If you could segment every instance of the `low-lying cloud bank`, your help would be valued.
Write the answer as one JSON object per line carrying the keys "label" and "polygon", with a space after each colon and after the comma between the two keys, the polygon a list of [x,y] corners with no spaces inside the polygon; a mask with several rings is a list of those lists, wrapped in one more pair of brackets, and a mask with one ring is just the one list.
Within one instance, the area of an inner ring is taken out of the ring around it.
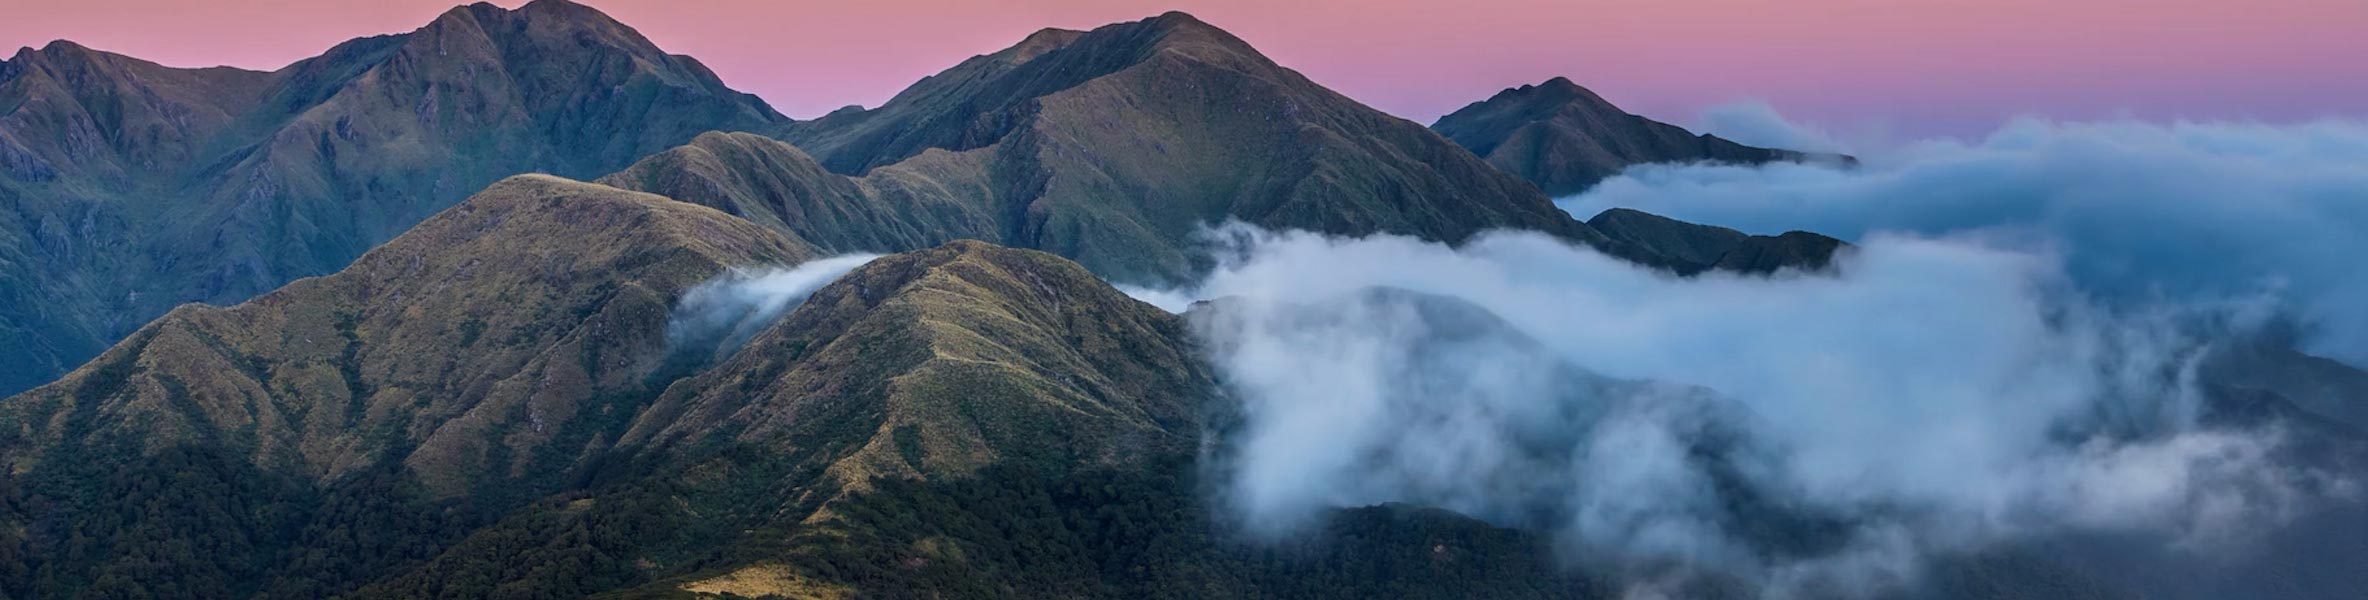
{"label": "low-lying cloud bank", "polygon": [[800,304],[813,293],[841,276],[877,258],[874,254],[851,254],[812,260],[789,267],[745,268],[733,269],[686,291],[671,315],[667,332],[669,344],[677,352],[690,352],[715,358],[735,350],[786,312]]}
{"label": "low-lying cloud bank", "polygon": [[2091,301],[2053,255],[1975,239],[1872,235],[1839,261],[1837,274],[1676,278],[1533,233],[1496,233],[1455,248],[1398,237],[1347,239],[1233,227],[1215,233],[1223,248],[1219,268],[1193,290],[1134,293],[1176,311],[1189,299],[1219,299],[1189,312],[1240,407],[1241,423],[1212,449],[1209,461],[1227,484],[1225,498],[1252,532],[1286,536],[1330,508],[1401,502],[1438,506],[1506,524],[1551,531],[1579,560],[1613,563],[1632,575],[1659,566],[1740,576],[1776,596],[1878,590],[1915,580],[1923,557],[2068,530],[2157,534],[2162,543],[2209,548],[2285,522],[2306,508],[2305,497],[2347,485],[2273,460],[2280,433],[2204,426],[2195,374],[2213,339],[2250,325],[2239,305],[2105,304]]}
{"label": "low-lying cloud bank", "polygon": [[[2336,121],[2289,125],[2111,122],[2074,124],[2022,119],[1977,142],[1926,141],[1881,148],[1832,148],[1858,152],[1865,165],[1857,170],[1790,164],[1764,166],[1665,165],[1638,167],[1559,204],[1581,219],[1611,207],[1625,207],[1758,233],[1802,229],[1858,241],[1885,232],[1984,237],[1989,244],[2064,257],[2066,274],[2077,287],[2115,305],[2213,302],[2269,296],[2300,321],[2308,350],[2360,366],[2368,363],[2368,240],[2368,123]],[[1711,115],[1712,130],[1753,139],[1832,145],[1832,137],[1784,121],[1763,107],[1734,107]]]}

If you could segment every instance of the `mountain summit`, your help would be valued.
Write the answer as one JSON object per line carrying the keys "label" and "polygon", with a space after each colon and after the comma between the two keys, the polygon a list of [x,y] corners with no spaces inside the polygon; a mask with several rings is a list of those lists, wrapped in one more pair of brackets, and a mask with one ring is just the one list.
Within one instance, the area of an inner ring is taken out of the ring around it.
{"label": "mountain summit", "polygon": [[1744,146],[1709,134],[1696,135],[1678,127],[1625,112],[1599,96],[1565,78],[1556,77],[1541,84],[1508,89],[1442,117],[1431,128],[1506,171],[1533,182],[1548,195],[1558,197],[1579,193],[1629,166],[1644,163],[1709,161],[1742,164],[1812,160],[1853,161],[1848,157]]}
{"label": "mountain summit", "polygon": [[[1077,260],[1105,277],[1134,281],[1178,281],[1200,268],[1190,238],[1201,226],[1235,220],[1272,228],[1296,228],[1348,235],[1392,233],[1453,242],[1494,227],[1531,229],[1590,244],[1604,238],[1556,209],[1541,193],[1418,125],[1369,108],[1276,64],[1233,35],[1184,13],[1175,12],[1087,31],[1043,30],[1006,50],[970,59],[907,89],[876,109],[843,111],[788,127],[781,134],[826,171],[859,179],[859,187],[899,205],[938,206],[924,218],[947,229],[922,232],[916,239],[968,237],[1048,251]],[[748,171],[766,165],[745,161],[719,186],[783,179]],[[687,199],[708,194],[663,185],[646,190]],[[808,187],[849,189],[803,176]]]}
{"label": "mountain summit", "polygon": [[300,277],[329,273],[428,216],[503,177],[532,171],[591,178],[709,130],[762,130],[783,118],[753,96],[732,91],[696,60],[664,53],[634,30],[590,8],[560,0],[538,0],[513,11],[482,3],[452,9],[414,32],[353,40],[274,72],[172,68],[62,42],[18,53],[0,66],[0,200],[13,208],[0,216],[0,373],[0,392],[13,392],[52,378],[149,320],[184,302],[233,303]]}

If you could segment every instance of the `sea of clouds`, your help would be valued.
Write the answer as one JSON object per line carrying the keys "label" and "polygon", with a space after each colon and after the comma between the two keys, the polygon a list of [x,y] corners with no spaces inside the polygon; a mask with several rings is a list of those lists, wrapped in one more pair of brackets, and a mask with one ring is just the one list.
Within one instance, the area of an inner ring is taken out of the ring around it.
{"label": "sea of clouds", "polygon": [[1853,241],[1882,233],[1984,237],[1987,244],[2059,256],[2074,284],[2110,303],[2203,303],[2272,295],[2298,320],[2311,351],[2368,367],[2368,273],[2368,122],[2328,121],[2286,125],[2235,123],[2056,122],[2022,118],[1977,141],[1937,140],[1843,144],[1823,132],[1784,121],[1762,105],[1742,105],[1713,111],[1704,121],[1711,132],[1754,142],[1860,152],[1864,165],[1856,170],[1815,165],[1655,165],[1638,167],[1558,204],[1582,219],[1608,207],[1624,207],[1761,234],[1805,229]]}
{"label": "sea of clouds", "polygon": [[[1399,502],[1445,507],[1503,524],[1549,530],[1572,558],[1647,572],[1656,565],[1741,577],[1772,596],[1877,593],[1915,582],[1928,558],[2065,532],[2125,533],[2200,552],[2238,545],[2356,487],[2341,475],[2279,460],[2284,430],[2207,424],[2199,366],[2232,341],[2297,330],[2308,349],[2361,365],[2368,356],[2368,196],[2368,128],[2346,123],[2291,125],[2056,123],[2025,120],[1974,144],[1934,140],[1859,152],[1864,165],[1656,166],[1638,168],[1560,204],[1579,217],[1623,206],[1764,234],[1805,228],[1854,241],[1830,272],[1676,278],[1534,233],[1499,232],[1454,247],[1399,237],[1341,238],[1230,225],[1208,234],[1219,265],[1205,280],[1177,290],[1128,289],[1139,298],[1190,315],[1240,409],[1240,422],[1210,445],[1225,504],[1255,536],[1302,532],[1329,509]],[[1853,149],[1746,112],[1728,119],[1829,150]]]}
{"label": "sea of clouds", "polygon": [[2200,423],[2196,368],[2212,346],[2191,324],[2242,322],[2197,316],[2178,306],[2126,312],[2087,301],[2050,258],[1950,239],[1874,236],[1841,260],[1837,273],[1676,278],[1534,233],[1494,233],[1459,248],[1398,237],[1343,238],[1237,229],[1226,232],[1235,255],[1187,297],[1224,298],[1191,313],[1242,413],[1242,424],[1211,455],[1227,484],[1226,502],[1255,534],[1291,535],[1333,508],[1400,502],[1444,507],[1500,523],[1553,530],[1576,558],[1705,567],[1783,589],[1880,589],[1913,581],[1922,556],[2070,529],[2159,533],[2168,544],[2214,545],[2287,520],[2305,508],[2302,490],[2327,488],[2326,476],[2271,461],[2279,431],[2214,429]]}

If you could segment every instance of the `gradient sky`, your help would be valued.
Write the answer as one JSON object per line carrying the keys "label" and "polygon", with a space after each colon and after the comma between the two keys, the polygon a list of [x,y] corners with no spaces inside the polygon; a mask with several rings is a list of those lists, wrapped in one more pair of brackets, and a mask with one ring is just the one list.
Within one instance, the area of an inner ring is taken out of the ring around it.
{"label": "gradient sky", "polygon": [[[1617,0],[1468,0],[1453,2],[1366,0],[871,0],[844,2],[737,0],[585,0],[638,29],[668,50],[701,58],[735,88],[759,94],[789,116],[810,117],[847,104],[875,105],[906,85],[969,56],[1004,48],[1038,27],[1085,28],[1181,8],[1241,36],[1278,61],[1370,105],[1422,123],[1506,87],[1564,75],[1641,114],[1688,124],[1708,106],[1749,99],[1766,101],[1791,117],[1839,130],[1903,135],[1980,134],[2010,116],[2295,120],[2368,114],[2368,0]],[[0,47],[35,46],[60,38],[178,66],[230,65],[270,70],[351,37],[411,30],[454,4],[447,0],[0,0]]]}

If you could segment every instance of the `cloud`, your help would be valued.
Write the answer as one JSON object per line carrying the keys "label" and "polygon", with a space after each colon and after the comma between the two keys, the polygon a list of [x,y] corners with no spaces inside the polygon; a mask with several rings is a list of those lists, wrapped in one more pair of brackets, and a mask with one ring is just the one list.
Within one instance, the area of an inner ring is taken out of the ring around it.
{"label": "cloud", "polygon": [[[2368,256],[2368,123],[2333,121],[2288,125],[2128,122],[2064,123],[2025,118],[1975,143],[1924,141],[1859,155],[1867,164],[1855,170],[1789,163],[1764,166],[1658,165],[1635,168],[1559,205],[1582,218],[1609,207],[1625,207],[1760,233],[1798,229],[1861,240],[1884,232],[1985,237],[1991,244],[2063,256],[2070,281],[2107,304],[2132,305],[2167,299],[2181,303],[2244,300],[2268,294],[2304,326],[2309,351],[2368,366],[2368,280],[2358,257]],[[1768,112],[1743,111],[1752,127],[1779,131],[1790,128]]]}
{"label": "cloud", "polygon": [[1838,275],[1672,277],[1533,233],[1489,233],[1458,248],[1390,236],[1350,239],[1232,227],[1219,231],[1219,267],[1193,289],[1158,294],[1169,307],[1179,298],[1217,299],[1189,313],[1223,380],[1240,403],[1240,421],[1208,458],[1225,483],[1224,500],[1256,534],[1287,536],[1331,508],[1398,502],[1438,506],[1504,524],[1554,532],[1572,556],[1646,574],[1657,564],[1744,576],[1780,595],[1830,589],[1872,590],[1913,580],[1921,557],[2061,531],[2138,532],[2203,547],[2292,517],[2299,483],[2319,475],[2275,463],[2278,433],[2203,427],[2195,374],[2217,333],[2196,329],[2223,306],[2099,304],[2074,284],[2059,256],[1980,238],[1871,235],[1840,260]]}
{"label": "cloud", "polygon": [[681,352],[705,354],[705,358],[720,357],[736,349],[788,310],[794,308],[821,287],[878,257],[871,254],[851,254],[811,260],[791,267],[735,268],[687,290],[670,317],[667,334],[670,346]]}
{"label": "cloud", "polygon": [[1763,102],[1747,101],[1713,107],[1704,111],[1696,130],[1747,145],[1811,152],[1848,153],[1849,147],[1826,131],[1786,120],[1771,106]]}

